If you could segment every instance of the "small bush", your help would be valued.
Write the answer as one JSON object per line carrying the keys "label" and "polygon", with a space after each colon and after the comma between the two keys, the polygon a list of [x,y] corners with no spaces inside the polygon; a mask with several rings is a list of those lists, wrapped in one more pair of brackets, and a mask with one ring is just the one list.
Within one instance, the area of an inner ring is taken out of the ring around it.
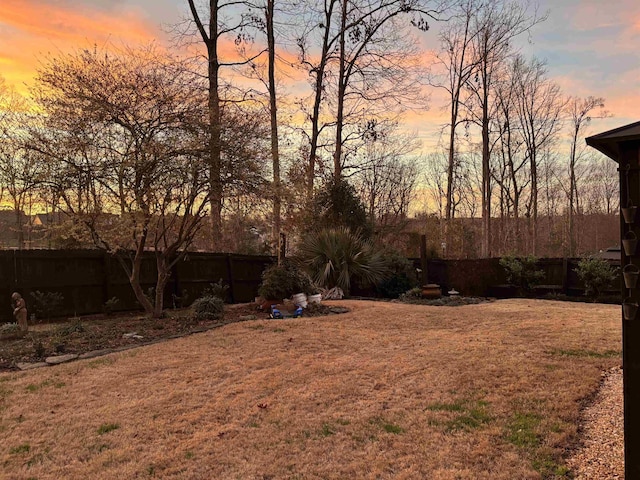
{"label": "small bush", "polygon": [[218,282],[210,283],[208,287],[203,291],[203,297],[211,296],[212,297],[217,297],[226,302],[228,293],[229,285],[225,284],[221,277]]}
{"label": "small bush", "polygon": [[422,300],[423,298],[422,293],[422,289],[419,287],[414,287],[400,295],[398,299],[402,302],[408,302],[412,300]]}
{"label": "small bush", "polygon": [[384,298],[397,298],[413,287],[418,286],[418,281],[415,270],[412,263],[405,257],[395,250],[388,250],[383,253],[385,261],[389,273],[387,277],[377,284],[377,290]]}
{"label": "small bush", "polygon": [[590,297],[595,301],[597,300],[605,289],[612,284],[616,277],[617,269],[609,264],[606,260],[595,258],[585,258],[580,261],[575,271],[580,279],[585,283],[585,294]]}
{"label": "small bush", "polygon": [[500,259],[499,264],[504,268],[508,283],[516,286],[520,289],[522,293],[529,293],[535,285],[539,284],[544,277],[544,272],[537,268],[537,257],[530,255],[524,257],[506,256]]}
{"label": "small bush", "polygon": [[44,345],[41,340],[34,340],[33,343],[34,353],[36,357],[41,358],[45,356],[46,354],[46,349]]}
{"label": "small bush", "polygon": [[118,298],[114,296],[108,300],[103,304],[103,311],[106,315],[110,315],[114,312],[116,307],[119,302]]}
{"label": "small bush", "polygon": [[37,291],[31,292],[32,302],[31,308],[37,319],[49,319],[60,314],[64,300],[64,296],[58,292],[46,292]]}
{"label": "small bush", "polygon": [[281,300],[297,293],[305,293],[311,291],[313,287],[310,278],[293,263],[289,260],[285,260],[279,265],[272,265],[263,272],[262,277],[262,282],[258,291],[259,295],[266,299],[273,300]]}
{"label": "small bush", "polygon": [[187,307],[189,304],[190,297],[187,289],[183,289],[181,294],[177,295],[176,293],[172,293],[172,304],[174,309]]}
{"label": "small bush", "polygon": [[58,336],[62,337],[66,337],[71,335],[74,333],[82,333],[86,330],[81,322],[80,318],[75,318],[68,324],[58,327],[57,332]]}
{"label": "small bush", "polygon": [[193,302],[192,307],[194,314],[195,319],[218,319],[222,318],[224,311],[224,303],[221,298],[212,296],[206,296],[198,299]]}
{"label": "small bush", "polygon": [[22,335],[22,331],[17,323],[6,323],[0,326],[0,338],[8,338],[17,337]]}

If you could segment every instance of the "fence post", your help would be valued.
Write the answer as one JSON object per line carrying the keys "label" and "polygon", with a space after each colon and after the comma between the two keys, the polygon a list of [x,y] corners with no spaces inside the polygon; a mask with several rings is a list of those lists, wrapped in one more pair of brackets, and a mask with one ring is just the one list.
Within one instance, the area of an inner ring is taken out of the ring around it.
{"label": "fence post", "polygon": [[[178,261],[172,265],[171,270],[171,275],[170,277],[172,281],[173,285],[173,292],[171,301],[173,306],[176,303],[174,299],[176,298],[180,299],[180,306],[184,307],[180,285],[178,273]],[[185,259],[184,255],[180,261],[182,263]]]}
{"label": "fence post", "polygon": [[12,263],[13,269],[13,275],[12,277],[13,281],[13,291],[17,291],[19,287],[18,274],[16,251],[14,248],[12,257],[13,261]]}
{"label": "fence post", "polygon": [[102,283],[103,305],[112,297],[109,297],[109,273],[108,256],[107,252],[103,250],[102,253]]}
{"label": "fence post", "polygon": [[569,285],[568,277],[569,273],[569,262],[567,257],[563,257],[562,276],[562,290],[563,294],[568,295]]}
{"label": "fence post", "polygon": [[427,250],[426,235],[422,234],[421,237],[420,251],[421,265],[422,272],[421,273],[421,281],[422,285],[428,285],[428,269],[427,254]]}
{"label": "fence post", "polygon": [[232,262],[231,254],[227,254],[226,256],[227,272],[229,280],[229,292],[230,302],[235,304],[234,289],[234,282]]}

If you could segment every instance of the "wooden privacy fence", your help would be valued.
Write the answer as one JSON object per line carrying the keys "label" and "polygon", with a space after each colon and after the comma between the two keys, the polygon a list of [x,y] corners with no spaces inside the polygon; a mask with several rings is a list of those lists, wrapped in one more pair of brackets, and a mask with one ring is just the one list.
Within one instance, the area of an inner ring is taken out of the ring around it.
{"label": "wooden privacy fence", "polygon": [[[116,310],[136,310],[140,308],[124,271],[116,258],[97,250],[15,250],[0,252],[0,322],[13,321],[9,295],[14,291],[20,292],[26,300],[28,309],[33,303],[32,292],[38,291],[63,294],[64,302],[58,314],[63,316],[88,314],[101,312],[106,302],[113,297],[117,298]],[[275,261],[273,257],[191,252],[175,266],[165,290],[165,303],[166,307],[188,305],[195,299],[212,283],[222,279],[225,284],[229,285],[228,300],[236,303],[252,301],[257,294],[262,271]],[[141,274],[141,283],[145,291],[156,286],[155,254],[150,253],[144,256]]]}
{"label": "wooden privacy fence", "polygon": [[[508,286],[505,271],[499,264],[500,258],[481,259],[445,260],[434,259],[428,261],[429,282],[439,284],[443,287],[443,291],[447,291],[453,288],[467,296],[473,296],[508,297],[514,294],[513,289]],[[552,292],[574,296],[583,294],[585,287],[576,272],[580,258],[544,258],[538,260],[537,265],[545,274],[539,285],[534,289],[541,294]],[[618,267],[617,278],[606,293],[618,294],[620,290],[621,274]],[[420,259],[412,259],[417,269],[420,264]],[[620,260],[610,262],[613,266],[620,267]]]}
{"label": "wooden privacy fence", "polygon": [[[119,299],[115,310],[136,310],[140,308],[123,269],[115,258],[99,250],[0,250],[0,322],[13,321],[10,299],[11,292],[18,291],[25,297],[28,307],[33,306],[32,291],[61,293],[65,300],[58,314],[62,316],[83,315],[101,312],[106,302],[113,297]],[[263,270],[275,262],[275,257],[211,253],[188,253],[185,259],[174,267],[165,291],[165,307],[186,306],[199,297],[204,289],[220,279],[229,286],[228,300],[233,303],[250,302],[257,294]],[[445,292],[453,288],[467,296],[485,296],[508,297],[514,293],[506,285],[506,276],[496,257],[489,259],[455,260],[429,259],[428,264],[429,282],[440,284]],[[571,295],[581,295],[585,290],[575,271],[580,258],[550,259],[540,259],[538,265],[546,274],[538,289],[541,294],[549,291]],[[155,256],[150,252],[143,260],[141,282],[145,291],[155,286]],[[352,294],[376,296],[374,289],[357,291]],[[612,287],[611,292],[619,292],[619,280]],[[413,259],[416,268],[420,268],[420,259]]]}

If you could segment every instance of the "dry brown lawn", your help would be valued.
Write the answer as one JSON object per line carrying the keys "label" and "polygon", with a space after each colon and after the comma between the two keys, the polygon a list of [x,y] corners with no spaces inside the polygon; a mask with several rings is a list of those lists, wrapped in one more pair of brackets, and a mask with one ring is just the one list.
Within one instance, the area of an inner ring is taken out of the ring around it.
{"label": "dry brown lawn", "polygon": [[357,301],[339,302],[353,310],[349,314],[311,319],[263,320],[231,324],[216,330],[100,358],[26,372],[0,374],[0,477],[10,479],[122,479],[145,478],[182,479],[496,479],[570,478],[562,457],[577,440],[576,427],[583,402],[597,390],[602,370],[620,363],[620,306],[525,300],[509,300],[454,308]]}

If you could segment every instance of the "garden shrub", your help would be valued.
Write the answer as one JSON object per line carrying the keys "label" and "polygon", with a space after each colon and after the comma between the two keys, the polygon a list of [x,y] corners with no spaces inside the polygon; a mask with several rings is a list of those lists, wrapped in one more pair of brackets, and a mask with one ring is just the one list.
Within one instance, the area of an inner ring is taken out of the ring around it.
{"label": "garden shrub", "polygon": [[603,291],[615,280],[617,273],[617,269],[611,265],[606,260],[597,258],[586,258],[581,260],[575,270],[579,278],[584,282],[585,288],[585,295],[589,296],[595,301],[599,298]]}
{"label": "garden shrub", "polygon": [[537,268],[537,263],[538,259],[535,256],[529,255],[524,257],[506,256],[501,258],[499,263],[505,271],[508,283],[519,288],[521,293],[529,293],[535,285],[539,284],[545,275],[543,271]]}
{"label": "garden shrub", "polygon": [[378,291],[384,298],[397,298],[412,288],[419,284],[412,262],[395,250],[387,249],[383,254],[389,275],[376,285]]}
{"label": "garden shrub", "polygon": [[203,297],[210,296],[219,298],[225,302],[228,300],[228,293],[229,285],[225,284],[221,277],[218,282],[210,283],[208,287],[203,291]]}
{"label": "garden shrub", "polygon": [[372,225],[367,215],[366,210],[354,187],[346,180],[342,178],[337,180],[331,177],[319,191],[314,198],[311,211],[312,217],[306,223],[314,229],[326,229],[340,227],[346,227],[350,229],[359,231],[361,236],[365,238],[370,238],[373,232]]}
{"label": "garden shrub", "polygon": [[403,302],[409,302],[412,300],[418,300],[423,299],[422,290],[420,287],[414,287],[400,295],[398,299]]}
{"label": "garden shrub", "polygon": [[62,308],[64,300],[64,296],[58,292],[47,292],[35,291],[30,294],[32,298],[32,304],[26,307],[34,313],[35,313],[37,319],[49,319],[59,314]]}
{"label": "garden shrub", "polygon": [[306,293],[313,290],[312,283],[308,275],[304,272],[291,260],[283,260],[280,265],[272,265],[265,270],[262,275],[262,282],[258,291],[259,295],[266,299],[273,300],[280,300],[290,297],[294,294],[299,293]]}
{"label": "garden shrub", "polygon": [[218,319],[222,318],[224,311],[224,303],[222,299],[214,296],[206,296],[196,299],[191,306],[193,310],[195,318],[200,320],[209,319]]}
{"label": "garden shrub", "polygon": [[[190,302],[190,297],[187,289],[183,289],[181,294],[172,293],[172,304],[174,309],[188,307]],[[206,295],[201,295],[204,296]]]}

